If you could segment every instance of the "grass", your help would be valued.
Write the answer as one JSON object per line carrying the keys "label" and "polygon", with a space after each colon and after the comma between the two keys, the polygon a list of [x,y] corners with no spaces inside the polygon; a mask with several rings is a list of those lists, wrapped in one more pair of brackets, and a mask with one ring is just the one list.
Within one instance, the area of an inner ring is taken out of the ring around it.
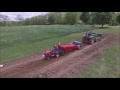
{"label": "grass", "polygon": [[[105,26],[105,28],[98,28],[101,26],[90,27],[92,26],[76,25],[36,25],[32,26],[24,26],[6,27],[1,27],[0,30],[0,63],[4,63],[8,61],[15,60],[19,58],[35,54],[42,52],[47,49],[52,49],[54,44],[58,44],[59,40],[62,43],[66,43],[71,42],[74,40],[76,40],[81,41],[82,37],[85,32],[84,31],[91,29],[95,29],[93,32],[105,34],[108,33],[112,33],[117,35],[119,34],[120,36],[120,28],[117,26],[113,27],[115,26]],[[99,78],[104,77],[102,78],[108,77],[106,78],[113,77],[119,77],[120,79],[120,69],[119,71],[120,65],[120,58],[119,54],[120,46],[119,40],[120,39],[116,40],[116,45],[111,47],[111,48],[106,50],[102,57],[98,59],[96,63],[92,64],[88,69],[76,76],[76,77],[85,78],[92,78],[90,77],[96,78],[94,77]]]}
{"label": "grass", "polygon": [[54,44],[58,44],[59,40],[62,43],[66,43],[71,41],[75,39],[78,40],[80,40],[82,35],[80,37],[79,34],[73,34],[76,33],[82,32],[86,30],[92,29],[92,27],[91,26],[77,25],[34,25],[32,26],[24,26],[6,27],[1,27],[0,30],[0,63],[4,63],[4,62],[17,59],[23,57],[39,53],[44,51],[44,50],[52,48]]}
{"label": "grass", "polygon": [[119,35],[119,37],[116,41],[115,45],[105,51],[103,55],[102,54],[101,58],[98,59],[95,63],[90,65],[84,72],[80,73],[77,75],[76,76],[76,77],[81,78],[120,78],[120,54],[119,56],[120,52],[120,30],[119,32],[120,28],[119,30],[120,27],[116,26],[118,27],[111,27],[104,29],[99,29],[99,27],[96,31],[96,32],[105,34],[106,33],[112,33],[118,35]]}
{"label": "grass", "polygon": [[120,47],[119,45],[115,46],[117,45],[113,46],[112,48],[106,50],[106,51],[102,56],[102,58],[98,59],[96,63],[92,64],[87,70],[82,73],[78,75],[78,78],[120,78],[120,60],[119,51],[120,53],[119,49],[120,51]]}

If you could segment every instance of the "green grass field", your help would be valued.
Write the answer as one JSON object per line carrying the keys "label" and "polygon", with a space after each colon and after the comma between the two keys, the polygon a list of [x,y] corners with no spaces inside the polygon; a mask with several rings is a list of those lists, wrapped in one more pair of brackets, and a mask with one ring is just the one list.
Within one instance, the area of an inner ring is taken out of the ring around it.
{"label": "green grass field", "polygon": [[[23,57],[39,53],[44,51],[44,50],[53,48],[54,43],[55,44],[58,44],[59,40],[62,43],[72,42],[74,40],[81,40],[82,36],[83,35],[79,35],[79,32],[82,32],[93,28],[91,26],[77,25],[34,25],[32,26],[24,26],[6,27],[1,27],[0,30],[0,63],[4,63],[4,62],[17,59]],[[75,33],[77,34],[74,34]]]}
{"label": "green grass field", "polygon": [[78,74],[78,75],[75,76],[78,78],[120,78],[120,31],[120,27],[110,27],[103,29],[102,29],[95,27],[97,28],[96,32],[99,32],[104,34],[107,33],[112,33],[118,35],[119,35],[118,39],[116,41],[115,45],[110,48],[106,50],[105,51],[103,55],[102,54],[101,58],[98,58],[98,59],[95,63],[90,65],[90,67],[88,67],[88,69],[83,72]]}
{"label": "green grass field", "polygon": [[106,50],[104,54],[103,53],[102,57],[97,60],[97,62],[96,62],[89,67],[88,68],[88,69],[81,73],[76,77],[81,78],[120,78],[120,54],[119,56],[120,51],[120,47],[118,44],[117,46],[113,46],[112,48]]}

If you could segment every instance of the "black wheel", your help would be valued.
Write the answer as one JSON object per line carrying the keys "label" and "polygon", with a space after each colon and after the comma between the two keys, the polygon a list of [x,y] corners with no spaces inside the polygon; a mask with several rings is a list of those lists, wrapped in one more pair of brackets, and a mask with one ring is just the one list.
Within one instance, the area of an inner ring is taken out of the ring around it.
{"label": "black wheel", "polygon": [[92,44],[94,43],[94,38],[91,38],[89,43]]}
{"label": "black wheel", "polygon": [[77,49],[80,50],[80,45],[79,46],[78,44]]}
{"label": "black wheel", "polygon": [[85,43],[85,37],[83,37],[82,40],[83,43]]}
{"label": "black wheel", "polygon": [[59,54],[63,56],[64,54],[65,56],[65,53],[62,49],[58,49]]}
{"label": "black wheel", "polygon": [[95,43],[97,41],[95,37],[94,40]]}
{"label": "black wheel", "polygon": [[59,56],[59,54],[57,54],[56,57],[57,59]]}
{"label": "black wheel", "polygon": [[47,57],[47,61],[48,60],[51,58]]}

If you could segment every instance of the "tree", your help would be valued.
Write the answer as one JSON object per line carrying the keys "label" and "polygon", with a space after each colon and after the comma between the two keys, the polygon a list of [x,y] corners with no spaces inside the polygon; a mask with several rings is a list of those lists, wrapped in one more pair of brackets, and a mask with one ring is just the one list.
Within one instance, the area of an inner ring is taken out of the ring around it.
{"label": "tree", "polygon": [[18,14],[15,19],[19,21],[21,21],[25,19],[20,15]]}
{"label": "tree", "polygon": [[90,18],[88,22],[90,23],[88,24],[92,24],[94,27],[94,23],[95,24],[97,19],[96,14],[95,12],[92,12],[88,15],[90,15]]}
{"label": "tree", "polygon": [[80,20],[84,21],[82,22],[86,24],[87,24],[88,20],[89,22],[90,17],[89,12],[83,12],[81,16],[80,15]]}
{"label": "tree", "polygon": [[66,13],[65,14],[65,20],[67,24],[71,24],[72,25],[77,23],[78,21],[78,15],[79,17],[78,12],[68,12]]}
{"label": "tree", "polygon": [[64,17],[62,13],[60,12],[55,12],[54,14],[55,20],[55,24],[62,24],[64,21]]}
{"label": "tree", "polygon": [[30,25],[30,20],[31,19],[27,18],[22,22],[22,25]]}
{"label": "tree", "polygon": [[6,21],[10,20],[8,19],[10,18],[6,15],[4,15],[0,14],[0,22],[3,22],[3,26],[4,26],[6,25]]}
{"label": "tree", "polygon": [[62,12],[52,12],[50,13],[49,14],[49,15],[53,15],[54,17],[54,24],[64,24],[65,19],[64,21],[64,14],[66,13]]}
{"label": "tree", "polygon": [[19,21],[20,25],[21,23],[24,19],[20,14],[18,14],[15,19]]}
{"label": "tree", "polygon": [[112,12],[112,16],[113,15],[111,20],[110,25],[116,25],[117,23],[116,18],[117,16],[115,12]]}
{"label": "tree", "polygon": [[42,25],[48,24],[47,23],[47,15],[40,15],[38,21],[39,19],[39,24]]}
{"label": "tree", "polygon": [[92,19],[94,20],[96,24],[101,24],[103,28],[104,23],[105,24],[109,24],[111,21],[113,16],[111,12],[96,12],[95,15],[96,16]]}
{"label": "tree", "polygon": [[27,18],[24,20],[23,20],[21,24],[24,25],[44,25],[48,24],[47,20],[48,16],[47,14],[45,15],[40,15],[29,18]]}
{"label": "tree", "polygon": [[55,15],[53,14],[49,14],[48,18],[48,22],[51,24],[55,24]]}
{"label": "tree", "polygon": [[119,14],[116,19],[119,24],[120,24],[120,14]]}

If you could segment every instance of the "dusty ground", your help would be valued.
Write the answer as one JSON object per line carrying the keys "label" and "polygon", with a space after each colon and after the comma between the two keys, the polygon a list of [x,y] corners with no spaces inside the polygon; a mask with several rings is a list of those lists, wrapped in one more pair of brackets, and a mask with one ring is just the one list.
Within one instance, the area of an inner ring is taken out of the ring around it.
{"label": "dusty ground", "polygon": [[15,61],[9,62],[4,64],[4,67],[0,68],[0,78],[73,78],[75,77],[77,73],[81,72],[87,68],[90,64],[95,62],[96,60],[96,58],[100,57],[100,56],[104,51],[105,49],[111,47],[109,46],[113,45],[115,40],[118,39],[115,35],[109,34],[107,34],[102,37],[103,38],[98,38],[96,43],[95,43],[92,45],[82,45],[84,46],[80,49],[82,50],[78,50],[71,52],[68,54],[64,56],[58,57],[60,58],[55,58],[48,60],[43,60],[42,58],[42,54],[35,55],[28,57],[23,58]]}

